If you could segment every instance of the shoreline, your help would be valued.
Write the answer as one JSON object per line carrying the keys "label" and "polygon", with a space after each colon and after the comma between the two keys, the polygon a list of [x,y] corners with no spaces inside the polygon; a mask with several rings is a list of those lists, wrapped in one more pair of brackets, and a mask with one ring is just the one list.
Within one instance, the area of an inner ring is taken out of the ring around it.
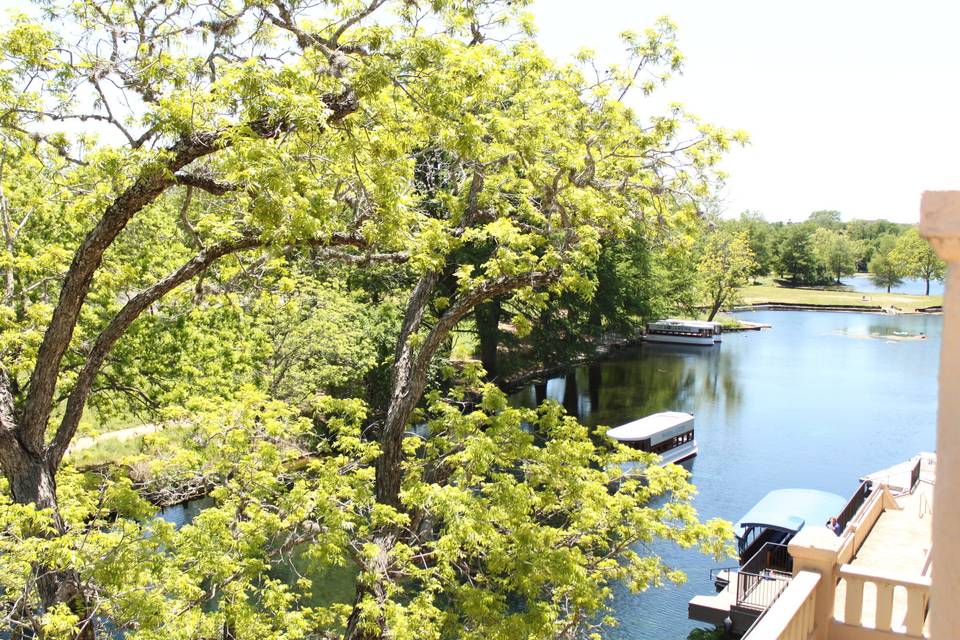
{"label": "shoreline", "polygon": [[732,308],[729,313],[756,311],[816,311],[866,313],[871,313],[885,315],[931,315],[942,314],[942,305],[916,308],[912,310],[902,309],[896,306],[841,304],[817,303],[799,303],[771,301],[739,305]]}

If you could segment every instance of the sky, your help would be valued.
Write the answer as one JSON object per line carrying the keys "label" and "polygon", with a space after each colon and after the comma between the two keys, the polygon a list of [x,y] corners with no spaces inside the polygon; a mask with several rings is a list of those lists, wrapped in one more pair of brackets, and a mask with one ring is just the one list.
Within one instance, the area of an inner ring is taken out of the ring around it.
{"label": "sky", "polygon": [[758,210],[769,220],[797,221],[820,209],[840,210],[845,220],[882,218],[899,222],[918,222],[921,192],[933,189],[960,189],[960,0],[810,0],[788,2],[780,0],[536,0],[533,7],[540,43],[550,55],[566,61],[581,47],[593,48],[604,64],[625,60],[618,34],[627,29],[642,31],[664,14],[678,24],[678,44],[686,59],[683,73],[662,89],[658,100],[679,102],[708,123],[748,131],[750,144],[729,154],[721,168],[729,174],[722,196],[723,215],[731,217],[745,210]]}

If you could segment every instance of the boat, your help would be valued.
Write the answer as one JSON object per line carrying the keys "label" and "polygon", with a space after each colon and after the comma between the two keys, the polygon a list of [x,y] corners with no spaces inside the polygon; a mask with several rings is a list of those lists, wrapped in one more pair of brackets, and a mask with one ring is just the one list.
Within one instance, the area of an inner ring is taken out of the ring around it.
{"label": "boat", "polygon": [[718,322],[676,319],[666,319],[647,323],[644,340],[650,342],[689,344],[707,346],[721,342],[722,325]]}
{"label": "boat", "polygon": [[688,413],[667,411],[653,414],[608,430],[606,436],[633,448],[661,456],[661,465],[680,462],[697,455],[698,449],[694,434],[694,416]]}
{"label": "boat", "polygon": [[[766,545],[768,550],[777,547],[784,549],[789,542],[806,524],[825,525],[830,518],[838,515],[847,504],[847,499],[833,493],[810,489],[779,489],[768,493],[734,524],[734,531],[740,567],[747,565]],[[728,584],[731,572],[737,569],[724,569],[712,573],[717,591],[721,590]]]}
{"label": "boat", "polygon": [[744,515],[734,526],[734,532],[741,564],[751,558],[765,543],[786,544],[808,523],[822,526],[833,516],[837,516],[847,503],[847,499],[833,493],[810,489],[782,489],[769,492]]}

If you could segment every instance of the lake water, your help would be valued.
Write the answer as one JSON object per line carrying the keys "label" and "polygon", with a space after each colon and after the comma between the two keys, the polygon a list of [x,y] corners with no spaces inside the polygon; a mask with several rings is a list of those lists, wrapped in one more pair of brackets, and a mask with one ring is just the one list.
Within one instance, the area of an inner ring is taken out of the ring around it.
{"label": "lake water", "polygon": [[[586,424],[614,426],[661,410],[694,412],[700,455],[685,463],[699,492],[694,502],[702,518],[722,517],[734,521],[770,490],[793,487],[822,489],[848,496],[856,489],[858,476],[904,461],[919,451],[934,449],[936,406],[936,381],[942,320],[940,316],[888,316],[868,314],[760,311],[737,314],[741,319],[773,325],[773,329],[724,335],[723,344],[712,347],[687,347],[680,345],[645,345],[618,353],[613,359],[576,368],[537,387],[531,385],[512,397],[515,403],[530,406],[545,396],[562,403]],[[685,585],[652,590],[639,595],[617,588],[614,608],[621,625],[603,634],[611,640],[683,640],[698,624],[686,619],[687,601],[695,595],[713,593],[708,571],[715,566],[730,566],[734,561],[717,564],[695,552],[660,544],[651,550],[688,575]],[[210,502],[202,500],[164,510],[161,516],[178,524],[188,522]]]}
{"label": "lake water", "polygon": [[[935,434],[937,374],[942,318],[938,316],[891,316],[845,313],[760,311],[737,314],[740,319],[774,325],[769,330],[724,335],[723,343],[714,347],[687,347],[680,345],[646,345],[619,353],[614,359],[573,369],[569,375],[552,379],[538,389],[531,385],[513,397],[515,402],[530,406],[543,394],[562,403],[586,424],[614,426],[661,410],[692,411],[700,454],[686,465],[699,492],[694,502],[702,518],[721,517],[735,521],[770,490],[781,488],[815,488],[850,496],[858,486],[857,477],[906,460],[919,451],[934,449]],[[683,640],[699,624],[686,619],[687,601],[696,594],[713,594],[708,570],[736,562],[716,563],[697,553],[662,545],[651,550],[689,575],[685,585],[652,590],[638,595],[618,589],[614,606],[620,626],[603,635],[613,640]]]}
{"label": "lake water", "polygon": [[[886,292],[886,288],[875,285],[868,274],[857,274],[842,279],[842,283],[854,291],[866,293],[877,293]],[[918,278],[904,278],[901,284],[891,289],[891,293],[915,295],[925,295],[926,282]],[[943,281],[934,280],[930,281],[930,295],[937,296],[943,295],[944,285]]]}

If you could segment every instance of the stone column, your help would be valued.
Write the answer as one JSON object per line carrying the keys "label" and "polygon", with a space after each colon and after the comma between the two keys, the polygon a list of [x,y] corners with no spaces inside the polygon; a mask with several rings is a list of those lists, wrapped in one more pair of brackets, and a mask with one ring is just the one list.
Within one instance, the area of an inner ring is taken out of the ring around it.
{"label": "stone column", "polygon": [[808,523],[789,543],[788,550],[793,560],[793,576],[802,571],[817,572],[821,577],[816,589],[814,616],[814,634],[810,637],[814,640],[827,640],[831,622],[833,618],[836,586],[839,579],[839,564],[838,559],[843,542],[843,538],[836,536],[831,529],[816,523]]}
{"label": "stone column", "polygon": [[960,626],[960,507],[960,392],[960,191],[926,192],[922,195],[920,232],[930,243],[940,257],[949,264],[944,299],[944,309],[939,378],[939,401],[936,449],[937,459],[932,525],[933,529],[932,578],[930,609],[930,629],[933,640],[946,640],[955,638]]}

